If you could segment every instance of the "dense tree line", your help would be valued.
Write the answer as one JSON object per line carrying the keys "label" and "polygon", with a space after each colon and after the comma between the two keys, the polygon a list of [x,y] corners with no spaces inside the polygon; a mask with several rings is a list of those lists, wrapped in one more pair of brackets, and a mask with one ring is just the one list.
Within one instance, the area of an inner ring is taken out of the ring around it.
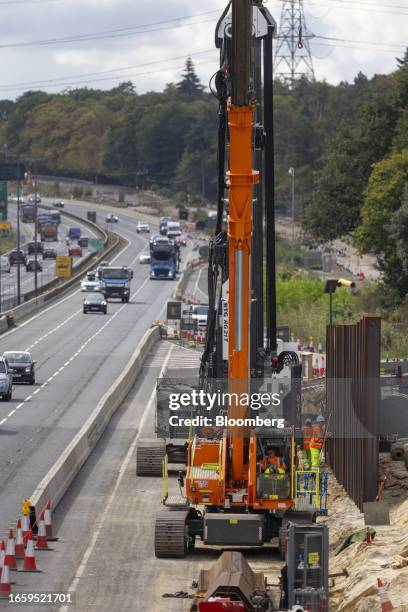
{"label": "dense tree line", "polygon": [[[408,135],[408,53],[397,62],[395,71],[388,75],[377,75],[369,79],[360,72],[352,83],[343,82],[336,86],[323,82],[298,81],[292,89],[279,82],[275,82],[276,205],[281,210],[290,208],[290,166],[295,168],[297,214],[301,216],[306,235],[315,243],[354,233],[361,250],[376,252],[387,279],[402,296],[408,291],[408,259],[402,245],[407,238],[408,210],[406,182]],[[44,173],[94,179],[95,175],[131,185],[150,183],[177,193],[215,201],[216,191],[217,102],[211,93],[206,92],[197,77],[192,62],[188,60],[180,82],[168,84],[164,91],[138,95],[132,83],[128,82],[108,91],[83,88],[56,94],[28,91],[15,101],[0,100],[0,149],[6,144],[9,151],[39,158],[38,169]]]}

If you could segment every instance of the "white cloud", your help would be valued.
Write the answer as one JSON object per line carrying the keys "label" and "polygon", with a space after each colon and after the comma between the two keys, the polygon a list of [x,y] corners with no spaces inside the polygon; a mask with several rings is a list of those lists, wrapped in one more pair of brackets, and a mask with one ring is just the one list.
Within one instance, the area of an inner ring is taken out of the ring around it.
{"label": "white cloud", "polygon": [[[167,82],[179,80],[185,56],[192,54],[198,74],[205,85],[219,64],[216,50],[199,56],[194,53],[213,49],[215,24],[226,4],[226,0],[194,0],[188,3],[184,0],[69,0],[57,2],[11,5],[0,5],[0,23],[8,25],[2,28],[0,47],[2,78],[0,85],[0,98],[14,98],[29,88],[28,82],[43,82],[40,88],[57,92],[71,82],[73,86],[87,85],[91,87],[110,88],[122,80],[133,79],[139,93],[152,89],[161,90]],[[352,5],[350,0],[344,0],[343,9],[340,0],[304,0],[309,29],[316,34],[350,40],[372,41],[379,43],[404,44],[407,16],[381,13],[379,0],[362,0]],[[357,45],[353,43],[339,43],[336,47],[312,45],[316,77],[334,83],[344,80],[352,80],[360,70],[371,77],[374,73],[385,73],[395,69],[395,56],[404,54],[403,48],[391,53],[385,52],[386,47],[365,45],[371,50],[340,47]],[[44,46],[5,48],[1,46],[17,42],[58,38],[133,27],[205,12],[212,10],[219,12],[194,18],[195,25],[175,27],[169,30],[166,24],[144,29],[163,29],[159,31],[129,36],[113,37],[96,40]],[[279,0],[270,0],[267,6],[278,22],[282,4]],[[78,75],[123,68],[116,73],[96,75],[80,79]],[[384,6],[395,5],[395,0],[385,0]],[[140,66],[153,62],[163,62],[149,66]],[[168,59],[180,56],[184,59],[174,60]],[[315,39],[320,44],[331,43]]]}

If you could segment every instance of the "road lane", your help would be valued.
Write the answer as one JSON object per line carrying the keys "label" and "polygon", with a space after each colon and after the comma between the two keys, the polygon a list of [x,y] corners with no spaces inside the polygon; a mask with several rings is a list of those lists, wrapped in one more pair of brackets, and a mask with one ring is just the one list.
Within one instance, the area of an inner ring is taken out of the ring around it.
{"label": "road lane", "polygon": [[0,351],[29,348],[37,362],[37,386],[15,385],[13,401],[0,403],[0,482],[0,533],[4,533],[15,517],[22,499],[30,493],[85,421],[100,398],[119,375],[141,337],[159,313],[176,286],[176,282],[168,281],[156,282],[148,280],[148,267],[136,263],[140,252],[146,248],[148,236],[137,235],[131,224],[124,223],[114,228],[131,241],[116,258],[116,264],[133,264],[132,303],[108,302],[108,315],[82,315],[83,294],[77,290],[51,307],[28,323],[0,337]]}

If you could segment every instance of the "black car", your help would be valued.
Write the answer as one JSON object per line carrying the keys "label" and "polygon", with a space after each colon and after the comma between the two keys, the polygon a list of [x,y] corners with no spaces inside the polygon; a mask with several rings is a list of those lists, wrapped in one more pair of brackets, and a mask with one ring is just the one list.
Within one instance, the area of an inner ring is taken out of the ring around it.
{"label": "black car", "polygon": [[57,208],[64,208],[64,201],[60,200],[57,200],[53,202],[53,206]]}
{"label": "black car", "polygon": [[3,354],[3,358],[6,360],[13,377],[13,381],[27,382],[30,384],[35,384],[35,362],[29,352],[23,351],[7,351]]}
{"label": "black car", "polygon": [[37,260],[37,261],[33,258],[31,259],[27,259],[26,264],[26,271],[33,271],[37,270],[38,271],[42,271],[42,266],[41,262]]}
{"label": "black car", "polygon": [[107,303],[104,295],[100,293],[94,293],[92,294],[88,294],[85,298],[83,304],[83,313],[86,314],[89,312],[102,312],[103,314],[107,314]]}
{"label": "black car", "polygon": [[42,256],[43,260],[46,259],[56,259],[57,255],[57,249],[47,248],[43,250]]}
{"label": "black car", "polygon": [[20,263],[25,265],[26,263],[26,256],[23,250],[17,251],[19,250],[14,250],[10,252],[9,259],[10,265],[18,264],[20,261]]}
{"label": "black car", "polygon": [[28,243],[27,247],[28,255],[37,253],[38,254],[42,254],[43,252],[43,244],[40,242],[37,242],[33,241]]}

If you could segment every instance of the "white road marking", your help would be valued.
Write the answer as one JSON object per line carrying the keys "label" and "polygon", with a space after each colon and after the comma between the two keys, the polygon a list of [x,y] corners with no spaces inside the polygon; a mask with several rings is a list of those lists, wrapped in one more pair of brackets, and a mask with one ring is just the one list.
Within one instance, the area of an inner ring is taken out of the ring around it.
{"label": "white road marking", "polygon": [[[93,535],[89,544],[82,558],[77,572],[68,589],[69,592],[76,592],[80,580],[86,568],[86,566],[93,551],[106,519],[109,515],[117,492],[126,471],[131,460],[148,414],[154,404],[156,389],[154,388],[152,393],[146,406],[139,424],[138,432],[129,449],[120,467],[118,476],[116,482],[102,513],[94,528]],[[159,377],[160,379],[164,373],[171,354],[174,348],[173,344],[169,349],[163,364]],[[69,612],[69,606],[64,606],[60,608],[60,612]]]}
{"label": "white road marking", "polygon": [[[27,396],[23,402],[17,407],[20,407],[31,400],[33,396],[37,394],[56,377],[85,349],[87,345],[107,327],[127,306],[125,302],[101,327],[101,328],[92,334],[68,360],[57,371],[53,373],[41,387],[35,390],[32,395]],[[145,280],[135,293],[130,296],[130,300],[134,299],[149,281],[147,277]],[[11,412],[5,420],[13,414],[17,408]]]}
{"label": "white road marking", "polygon": [[7,421],[7,418],[3,418],[0,422],[0,426],[1,425]]}
{"label": "white road marking", "polygon": [[7,416],[7,418],[11,417],[15,412],[15,409],[13,409]]}

